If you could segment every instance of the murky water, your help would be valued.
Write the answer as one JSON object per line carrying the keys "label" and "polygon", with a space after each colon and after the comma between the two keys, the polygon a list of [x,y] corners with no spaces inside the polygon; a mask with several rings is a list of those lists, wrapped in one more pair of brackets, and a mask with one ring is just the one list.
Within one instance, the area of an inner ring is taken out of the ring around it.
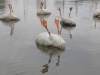
{"label": "murky water", "polygon": [[[36,13],[39,9],[39,5],[42,0],[0,0],[0,15],[1,15],[10,11],[7,5],[9,3],[11,3],[13,7],[14,13],[15,14],[22,20],[18,22],[11,22],[7,23],[0,21],[0,75],[43,75],[41,74],[50,75],[100,75],[100,19],[93,18],[93,12],[95,9],[95,2],[100,0],[47,0],[46,3],[46,7],[53,13],[49,16],[44,17],[46,18],[48,22],[48,26],[49,30],[53,33],[57,33],[57,29],[54,23],[54,18],[60,19],[60,15],[57,7],[61,7],[62,11],[62,15],[68,17],[69,11],[69,7],[73,7],[73,9],[71,15],[75,20],[76,22],[76,27],[66,27],[62,28],[62,30],[61,34],[63,38],[66,42],[66,49],[65,51],[54,49],[49,48],[45,48],[35,44],[35,40],[38,34],[42,32],[47,31],[42,27],[40,22],[41,18],[41,16],[37,16]],[[100,8],[100,2],[99,2],[97,7]]]}

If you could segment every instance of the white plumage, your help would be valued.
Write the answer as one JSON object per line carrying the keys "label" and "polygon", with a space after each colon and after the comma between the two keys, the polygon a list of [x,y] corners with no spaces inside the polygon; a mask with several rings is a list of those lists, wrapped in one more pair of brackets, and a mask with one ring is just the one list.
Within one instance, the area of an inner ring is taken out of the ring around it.
{"label": "white plumage", "polygon": [[96,9],[93,13],[93,17],[100,17],[100,9],[97,9],[98,2],[96,2],[95,5],[96,5]]}
{"label": "white plumage", "polygon": [[37,11],[37,15],[44,15],[51,14],[51,12],[47,9],[42,9],[39,11]]}
{"label": "white plumage", "polygon": [[2,14],[4,15],[0,16],[0,20],[11,21],[9,20],[14,20],[19,21],[20,19],[15,15],[13,13],[12,5],[10,4],[8,4],[10,11],[10,13]]}
{"label": "white plumage", "polygon": [[60,13],[61,19],[61,23],[65,25],[74,26],[76,26],[76,23],[74,19],[72,18],[70,18],[70,14],[71,14],[72,7],[70,7],[70,11],[69,16],[68,18],[62,17],[61,10],[60,8],[58,9]]}
{"label": "white plumage", "polygon": [[11,14],[9,13],[5,14],[3,14],[0,18],[0,20],[7,20],[5,21],[16,20],[16,21],[20,20],[17,16],[12,13]]}
{"label": "white plumage", "polygon": [[60,22],[65,25],[72,26],[76,26],[75,20],[72,18],[67,17],[69,18],[67,18],[61,17],[62,20]]}
{"label": "white plumage", "polygon": [[[45,19],[44,21],[43,19],[42,23],[47,30],[49,32],[44,32],[39,34],[36,39],[36,43],[37,43],[44,46],[51,46],[56,47],[61,49],[65,49],[65,45],[66,47],[65,42],[62,38],[59,31],[59,26],[58,29],[58,34],[56,34],[50,33],[47,27]],[[57,23],[56,25],[58,25]]]}
{"label": "white plumage", "polygon": [[52,46],[63,49],[65,48],[65,42],[60,35],[51,33],[49,35],[48,32],[42,32],[44,33],[40,33],[37,37],[36,42],[39,44],[46,46]]}
{"label": "white plumage", "polygon": [[47,9],[44,9],[42,8],[44,3],[42,2],[41,1],[40,8],[41,8],[38,12],[37,10],[37,15],[47,15],[52,13]]}
{"label": "white plumage", "polygon": [[96,9],[93,13],[93,16],[96,17],[100,17],[100,9]]}

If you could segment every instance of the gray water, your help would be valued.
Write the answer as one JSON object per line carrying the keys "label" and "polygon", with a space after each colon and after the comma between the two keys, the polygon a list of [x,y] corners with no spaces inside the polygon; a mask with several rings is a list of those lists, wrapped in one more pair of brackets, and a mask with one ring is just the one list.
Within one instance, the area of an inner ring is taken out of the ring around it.
{"label": "gray water", "polygon": [[[21,19],[21,21],[14,23],[15,22],[9,23],[5,23],[1,21],[0,22],[0,75],[49,75],[100,75],[100,19],[97,19],[93,18],[93,11],[94,11],[96,7],[94,3],[100,0],[46,0],[46,8],[50,10],[52,13],[47,19],[48,23],[48,27],[51,33],[57,33],[57,29],[54,23],[54,19],[56,18],[60,20],[60,15],[57,7],[61,7],[62,11],[62,15],[65,17],[68,17],[69,11],[69,7],[73,7],[72,14],[71,12],[71,17],[75,19],[76,23],[76,27],[71,27],[62,28],[62,30],[61,34],[66,43],[66,50],[64,51],[55,49],[45,48],[38,45],[36,45],[35,40],[38,34],[42,33],[42,32],[46,31],[44,27],[42,25],[41,27],[40,17],[36,15],[36,14],[39,9],[39,5],[42,0],[0,0],[0,15],[9,12],[9,9],[7,4],[11,3],[13,7],[14,13],[16,15]],[[100,3],[99,1],[97,8],[100,8]]]}

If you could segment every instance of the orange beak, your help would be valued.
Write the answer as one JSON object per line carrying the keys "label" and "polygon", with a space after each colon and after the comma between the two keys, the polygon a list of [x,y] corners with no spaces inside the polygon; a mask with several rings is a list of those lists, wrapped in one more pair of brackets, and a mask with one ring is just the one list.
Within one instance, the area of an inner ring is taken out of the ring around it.
{"label": "orange beak", "polygon": [[42,20],[41,23],[44,27],[47,27],[47,21],[46,20]]}
{"label": "orange beak", "polygon": [[50,32],[47,27],[47,21],[46,20],[42,20],[41,23],[46,29],[50,35]]}

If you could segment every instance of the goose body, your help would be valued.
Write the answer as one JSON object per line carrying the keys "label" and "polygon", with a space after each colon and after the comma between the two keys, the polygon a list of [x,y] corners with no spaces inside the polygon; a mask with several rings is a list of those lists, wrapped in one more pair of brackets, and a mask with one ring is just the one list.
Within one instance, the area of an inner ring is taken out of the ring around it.
{"label": "goose body", "polygon": [[61,17],[61,19],[60,23],[64,24],[65,25],[72,26],[76,26],[76,23],[73,18],[67,18]]}
{"label": "goose body", "polygon": [[96,9],[93,13],[93,17],[100,17],[100,9]]}
{"label": "goose body", "polygon": [[11,14],[9,13],[5,13],[7,14],[3,14],[0,18],[0,20],[11,21],[9,20],[14,20],[19,21],[20,20],[17,16],[12,13]]}
{"label": "goose body", "polygon": [[44,46],[52,46],[62,49],[66,48],[65,47],[65,42],[60,35],[51,33],[49,36],[48,32],[42,32],[44,33],[40,33],[37,37],[36,39],[36,43],[37,43]]}
{"label": "goose body", "polygon": [[49,31],[47,27],[47,21],[43,20],[42,22],[41,20],[41,24],[46,28],[47,32],[40,33],[37,37],[36,39],[36,43],[40,45],[46,46],[50,46],[55,47],[61,49],[65,49],[65,45],[66,47],[64,39],[61,37],[59,29],[59,20],[54,19],[56,20],[54,21],[56,25],[58,30],[58,34],[54,34]]}
{"label": "goose body", "polygon": [[72,18],[70,18],[71,10],[72,12],[72,7],[70,7],[70,11],[69,16],[68,18],[62,17],[61,10],[59,7],[58,9],[60,13],[61,20],[60,23],[61,23],[68,26],[76,26],[76,23],[74,19]]}
{"label": "goose body", "polygon": [[19,21],[20,19],[15,15],[13,13],[12,5],[10,4],[8,4],[8,6],[10,10],[10,12],[2,15],[1,17],[0,15],[0,20],[10,21],[13,20]]}
{"label": "goose body", "polygon": [[52,13],[47,9],[41,9],[41,10],[37,12],[37,15],[48,15]]}

